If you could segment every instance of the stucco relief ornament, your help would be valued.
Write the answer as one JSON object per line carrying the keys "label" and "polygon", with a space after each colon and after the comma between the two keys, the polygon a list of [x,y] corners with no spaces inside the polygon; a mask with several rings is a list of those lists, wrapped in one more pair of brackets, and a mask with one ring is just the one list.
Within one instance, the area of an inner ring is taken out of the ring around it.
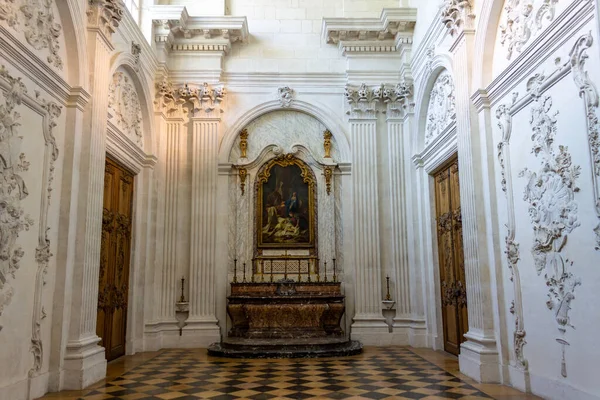
{"label": "stucco relief ornament", "polygon": [[500,32],[501,44],[507,48],[507,59],[511,59],[515,52],[520,53],[525,45],[543,29],[545,20],[549,22],[553,21],[555,16],[556,6],[559,0],[508,0],[505,7],[505,18],[504,22],[500,24]]}
{"label": "stucco relief ornament", "polygon": [[22,137],[18,131],[20,115],[16,110],[17,106],[21,105],[23,95],[26,93],[26,89],[20,78],[13,78],[3,66],[0,69],[0,77],[8,82],[9,88],[3,97],[3,101],[0,105],[0,158],[1,162],[0,175],[0,317],[5,307],[9,305],[14,294],[14,289],[11,284],[20,268],[20,261],[25,252],[17,242],[20,233],[30,228],[34,222],[25,212],[21,202],[27,197],[29,193],[24,180],[20,173],[28,170],[29,164],[25,158],[25,154],[21,152]]}
{"label": "stucco relief ornament", "polygon": [[123,17],[124,7],[122,0],[88,0],[88,9],[86,13],[88,18],[88,23],[93,26],[100,28],[101,32],[109,38],[111,38],[112,34],[116,31]]}
{"label": "stucco relief ornament", "polygon": [[427,115],[425,138],[425,146],[426,146],[456,120],[456,112],[455,87],[451,76],[448,71],[443,71],[436,80],[432,89]]}
{"label": "stucco relief ornament", "polygon": [[278,88],[278,99],[282,108],[286,108],[290,107],[293,100],[294,94],[294,90],[287,86],[283,87]]}
{"label": "stucco relief ornament", "polygon": [[377,106],[382,99],[384,89],[382,85],[373,89],[369,87],[364,83],[357,89],[354,88],[349,85],[346,86],[345,91],[345,96],[348,106],[348,110],[345,112],[352,118],[375,118],[377,111]]}
{"label": "stucco relief ornament", "polygon": [[59,40],[62,30],[61,25],[55,22],[55,17],[53,11],[53,0],[25,0],[20,9],[24,16],[25,38],[30,45],[37,50],[48,49],[50,53],[46,58],[49,63],[57,68],[62,69],[63,63],[59,53]]}
{"label": "stucco relief ornament", "polygon": [[542,98],[538,91],[539,84],[543,81],[543,75],[537,75],[530,80],[528,87],[535,101],[531,111],[530,123],[533,131],[532,138],[533,144],[532,153],[540,160],[541,168],[535,172],[525,168],[518,176],[529,179],[524,192],[524,199],[529,205],[529,213],[534,235],[534,243],[531,250],[538,275],[543,274],[549,291],[546,305],[554,314],[561,337],[556,339],[562,346],[561,374],[566,378],[565,346],[569,345],[565,338],[566,328],[571,325],[569,319],[570,304],[574,297],[575,288],[582,283],[569,270],[573,262],[567,259],[565,253],[568,235],[581,224],[577,220],[578,207],[574,196],[579,190],[576,182],[580,174],[580,167],[572,164],[571,156],[566,146],[559,145],[557,150],[554,144],[557,129],[556,124],[557,111],[551,115],[552,99],[548,96]]}
{"label": "stucco relief ornament", "polygon": [[113,80],[109,87],[109,106],[117,120],[117,124],[136,144],[141,146],[143,144],[142,127],[142,113],[136,89],[126,74],[122,72],[116,72],[113,76]]}
{"label": "stucco relief ornament", "polygon": [[13,28],[19,24],[17,7],[14,0],[6,0],[0,3],[0,21],[6,21],[8,26]]}
{"label": "stucco relief ornament", "polygon": [[413,105],[411,103],[413,86],[409,83],[403,80],[403,81],[399,83],[393,88],[385,88],[383,91],[383,101],[387,106],[387,111],[388,117],[395,118],[399,118],[403,116],[405,111]]}
{"label": "stucco relief ornament", "polygon": [[[600,218],[600,121],[598,116],[600,111],[600,103],[598,91],[596,86],[591,80],[585,68],[585,63],[588,57],[587,50],[593,45],[593,39],[590,33],[579,38],[570,53],[570,62],[573,75],[574,81],[579,90],[580,97],[584,99],[586,110],[587,120],[588,140],[591,163],[592,175],[592,181],[595,210],[598,218]],[[600,221],[594,229],[596,246],[595,244],[595,249],[600,251]]]}
{"label": "stucco relief ornament", "polygon": [[472,7],[470,0],[444,0],[441,14],[442,22],[446,27],[451,36],[454,36],[461,32],[466,26],[470,26],[475,16],[471,13]]}

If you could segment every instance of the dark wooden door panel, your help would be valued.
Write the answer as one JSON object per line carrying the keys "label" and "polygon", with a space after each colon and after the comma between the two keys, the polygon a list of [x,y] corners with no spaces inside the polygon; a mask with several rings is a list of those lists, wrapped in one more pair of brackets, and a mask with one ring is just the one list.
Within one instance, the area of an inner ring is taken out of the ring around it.
{"label": "dark wooden door panel", "polygon": [[460,350],[460,345],[464,340],[464,335],[468,330],[465,283],[464,263],[460,198],[460,189],[458,175],[458,162],[455,158],[452,162],[434,175],[435,185],[435,203],[438,246],[438,256],[440,272],[440,279],[444,342],[445,350],[457,356]]}
{"label": "dark wooden door panel", "polygon": [[112,360],[125,354],[125,348],[129,271],[129,266],[131,250],[131,227],[133,188],[133,174],[128,171],[108,157],[106,161],[103,209],[103,224],[101,240],[101,253],[99,283],[99,293],[97,327],[97,335],[101,337],[101,343],[105,348],[107,360]]}

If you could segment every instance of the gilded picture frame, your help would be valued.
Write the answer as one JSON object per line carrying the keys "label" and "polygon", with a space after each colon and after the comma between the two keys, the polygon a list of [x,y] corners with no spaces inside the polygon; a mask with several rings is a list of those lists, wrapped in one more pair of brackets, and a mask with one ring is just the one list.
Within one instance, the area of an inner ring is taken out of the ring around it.
{"label": "gilded picture frame", "polygon": [[315,248],[316,238],[316,207],[317,203],[316,194],[316,179],[311,168],[305,163],[291,154],[287,154],[271,159],[262,166],[257,175],[256,184],[256,210],[255,214],[256,226],[255,234],[258,249],[281,248],[289,249],[300,248]]}

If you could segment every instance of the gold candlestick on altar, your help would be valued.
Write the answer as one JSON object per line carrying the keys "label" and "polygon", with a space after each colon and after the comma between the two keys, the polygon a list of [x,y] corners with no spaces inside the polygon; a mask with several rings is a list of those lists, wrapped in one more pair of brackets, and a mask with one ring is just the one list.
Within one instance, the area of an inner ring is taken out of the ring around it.
{"label": "gold candlestick on altar", "polygon": [[185,279],[183,276],[181,279],[181,293],[180,302],[185,302],[184,291],[184,285]]}
{"label": "gold candlestick on altar", "polygon": [[270,281],[272,284],[273,280],[273,262],[274,261],[270,260]]}
{"label": "gold candlestick on altar", "polygon": [[337,259],[333,258],[333,281],[334,283],[337,282],[336,267],[336,260]]}
{"label": "gold candlestick on altar", "polygon": [[325,260],[324,265],[324,282],[327,282],[327,263]]}
{"label": "gold candlestick on altar", "polygon": [[391,301],[392,299],[390,294],[389,281],[389,276],[386,277],[387,289],[387,294],[385,300],[387,301]]}
{"label": "gold candlestick on altar", "polygon": [[264,260],[261,259],[261,282],[264,282]]}
{"label": "gold candlestick on altar", "polygon": [[301,270],[300,259],[298,259],[298,283],[302,282],[301,281]]}
{"label": "gold candlestick on altar", "polygon": [[254,271],[255,259],[252,259],[251,270],[251,282],[254,283],[255,281]]}
{"label": "gold candlestick on altar", "polygon": [[288,276],[287,267],[287,254],[286,257],[284,260],[284,280],[287,280]]}
{"label": "gold candlestick on altar", "polygon": [[241,282],[246,283],[247,283],[246,278],[246,263],[243,263],[243,281]]}
{"label": "gold candlestick on altar", "polygon": [[234,259],[234,275],[232,283],[237,283],[237,259]]}

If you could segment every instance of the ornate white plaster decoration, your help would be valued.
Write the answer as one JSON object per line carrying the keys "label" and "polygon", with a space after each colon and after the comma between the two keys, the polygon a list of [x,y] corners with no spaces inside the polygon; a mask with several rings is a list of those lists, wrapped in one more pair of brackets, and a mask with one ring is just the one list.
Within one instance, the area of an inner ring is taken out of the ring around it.
{"label": "ornate white plaster decoration", "polygon": [[559,0],[507,0],[505,8],[505,17],[504,21],[500,26],[500,30],[501,44],[507,49],[507,59],[511,59],[515,52],[520,53],[525,45],[544,28],[544,20],[549,22],[554,21],[556,5]]}
{"label": "ornate white plaster decoration", "polygon": [[143,146],[142,117],[142,112],[137,92],[129,77],[123,71],[118,71],[113,74],[113,78],[109,88],[109,112],[116,120],[117,126],[137,144],[141,147]]}
{"label": "ornate white plaster decoration", "polygon": [[[584,103],[586,108],[588,137],[592,174],[593,191],[595,210],[598,218],[600,218],[600,122],[599,118],[600,106],[598,90],[595,85],[590,79],[585,67],[585,62],[588,57],[586,51],[593,45],[593,39],[590,33],[579,38],[570,53],[570,60],[574,81],[579,90],[580,96],[584,99]],[[594,230],[596,241],[595,249],[600,251],[600,221]]]}
{"label": "ornate white plaster decoration", "polygon": [[223,111],[222,107],[226,93],[224,86],[210,86],[207,82],[197,87],[186,84],[175,89],[172,83],[165,79],[156,84],[156,93],[155,106],[157,111],[162,111],[171,116],[182,115],[190,111],[195,116],[214,117],[218,117]]}
{"label": "ornate white plaster decoration", "polygon": [[524,355],[524,347],[527,342],[525,339],[526,335],[523,312],[522,296],[520,274],[518,263],[520,256],[519,245],[515,240],[515,232],[516,228],[512,178],[506,176],[511,172],[510,145],[510,140],[512,132],[512,120],[511,107],[515,104],[518,94],[514,92],[511,104],[505,105],[500,105],[496,111],[496,117],[502,134],[502,138],[498,145],[498,158],[501,169],[501,182],[502,188],[506,195],[508,212],[507,225],[507,234],[505,238],[505,252],[509,268],[511,273],[510,279],[513,284],[514,298],[511,305],[510,311],[515,317],[515,328],[513,334],[513,342],[515,355],[518,367],[524,370],[528,370],[528,362]]}
{"label": "ornate white plaster decoration", "polygon": [[110,39],[112,35],[117,29],[123,17],[124,7],[122,0],[88,0],[88,9],[86,13],[88,17],[88,22],[90,26],[99,28],[106,37]]}
{"label": "ornate white plaster decoration", "polygon": [[427,117],[425,139],[425,146],[427,146],[433,139],[439,135],[451,124],[456,120],[455,97],[455,87],[452,77],[446,69],[437,78],[432,89],[427,113]]}
{"label": "ornate white plaster decoration", "polygon": [[352,118],[368,118],[372,119],[376,117],[377,107],[382,98],[383,90],[383,85],[374,89],[369,87],[364,83],[358,88],[354,88],[349,85],[346,86],[345,91],[345,96],[349,107],[345,114],[349,115]]}
{"label": "ornate white plaster decoration", "polygon": [[47,57],[47,62],[59,69],[63,69],[63,61],[59,54],[60,49],[59,40],[62,30],[61,25],[55,22],[55,18],[53,10],[53,0],[5,0],[0,5],[0,21],[6,21],[7,25],[16,29],[22,23],[26,41],[36,50],[48,49],[49,53]]}
{"label": "ornate white plaster decoration", "polygon": [[1,234],[0,247],[0,317],[5,307],[9,305],[14,294],[14,289],[11,284],[20,266],[20,261],[25,253],[21,246],[17,243],[19,233],[30,228],[35,223],[25,212],[21,202],[29,193],[24,180],[18,172],[28,170],[29,164],[26,160],[26,155],[21,150],[22,138],[17,130],[21,116],[15,109],[21,104],[23,96],[27,91],[20,78],[13,78],[3,66],[0,70],[0,76],[7,81],[10,86],[0,106],[0,152],[2,167],[0,171],[0,230]]}
{"label": "ornate white plaster decoration", "polygon": [[139,72],[140,64],[141,49],[141,45],[137,42],[133,41],[131,45],[131,53],[134,58],[135,68],[136,72]]}
{"label": "ornate white plaster decoration", "polygon": [[539,89],[546,78],[543,74],[537,74],[527,83],[528,91],[534,100],[531,110],[530,124],[532,129],[533,153],[540,161],[540,168],[536,172],[525,168],[518,175],[528,179],[523,198],[529,205],[529,213],[534,235],[534,243],[531,250],[538,275],[543,274],[549,291],[546,305],[554,314],[561,337],[556,339],[562,348],[562,358],[561,373],[563,377],[567,377],[565,354],[568,343],[565,338],[566,328],[571,326],[568,313],[575,289],[582,282],[569,271],[573,263],[565,254],[568,235],[581,224],[577,220],[578,207],[575,198],[575,193],[579,191],[576,181],[580,174],[580,166],[572,164],[571,156],[566,146],[559,145],[557,150],[554,144],[557,128],[557,111],[551,114],[552,100],[550,96],[542,96]]}
{"label": "ornate white plaster decoration", "polygon": [[426,51],[425,55],[426,59],[425,68],[427,74],[431,74],[433,71],[433,60],[435,56],[435,46],[430,46]]}
{"label": "ornate white plaster decoration", "polygon": [[294,90],[287,86],[283,87],[278,88],[278,99],[282,108],[289,108],[293,100],[294,94]]}
{"label": "ornate white plaster decoration", "polygon": [[387,114],[388,118],[402,118],[407,110],[408,110],[412,107],[413,85],[403,80],[403,81],[399,83],[393,88],[385,88],[383,91],[383,101],[387,106]]}
{"label": "ornate white plaster decoration", "polygon": [[451,36],[455,36],[459,33],[466,27],[471,27],[475,17],[472,13],[472,6],[470,0],[444,0],[441,14],[442,22],[448,30]]}
{"label": "ornate white plaster decoration", "polygon": [[14,293],[10,282],[16,278],[20,260],[26,253],[17,242],[20,232],[30,229],[34,222],[27,214],[21,201],[30,195],[26,183],[20,172],[28,172],[30,164],[20,146],[23,139],[17,130],[20,116],[15,108],[25,102],[43,115],[43,124],[42,128],[45,145],[44,162],[42,172],[42,195],[38,237],[39,239],[34,258],[38,264],[33,295],[34,299],[34,308],[32,318],[32,327],[31,350],[34,356],[34,364],[28,374],[33,377],[42,369],[43,351],[40,331],[42,320],[46,315],[42,302],[42,291],[50,257],[50,243],[47,233],[47,223],[48,209],[52,189],[51,185],[54,177],[54,164],[58,156],[53,130],[56,125],[55,119],[61,115],[61,107],[55,103],[46,101],[40,98],[37,91],[35,100],[30,97],[21,79],[12,77],[4,66],[0,66],[0,86],[4,92],[4,104],[0,105],[0,152],[2,163],[0,185],[0,254],[0,314],[9,303]]}
{"label": "ornate white plaster decoration", "polygon": [[[380,18],[324,18],[322,30],[323,40],[329,44],[340,44],[343,42],[369,42],[381,46],[383,42],[388,42],[395,47],[394,41],[398,35],[412,33],[416,24],[416,9],[412,8],[392,8],[388,9],[384,9]],[[384,45],[383,51],[389,51]]]}

